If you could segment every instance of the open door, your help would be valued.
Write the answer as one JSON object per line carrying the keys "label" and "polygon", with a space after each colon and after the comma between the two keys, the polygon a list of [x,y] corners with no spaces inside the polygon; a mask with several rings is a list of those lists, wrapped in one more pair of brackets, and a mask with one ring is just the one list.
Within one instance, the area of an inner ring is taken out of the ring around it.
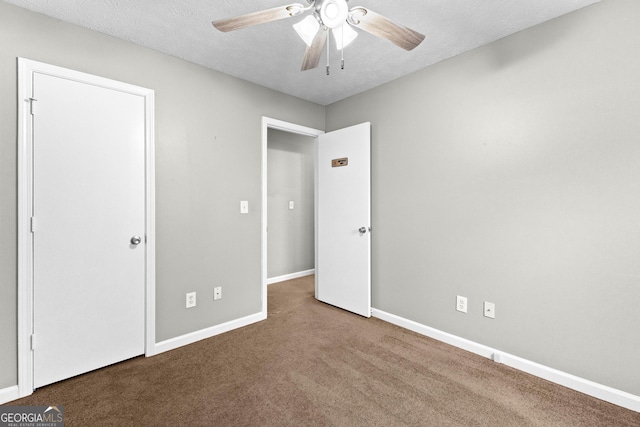
{"label": "open door", "polygon": [[321,301],[366,317],[371,316],[371,229],[370,212],[371,208],[370,195],[370,122],[320,135],[317,142],[316,171],[317,176],[316,201],[316,298]]}

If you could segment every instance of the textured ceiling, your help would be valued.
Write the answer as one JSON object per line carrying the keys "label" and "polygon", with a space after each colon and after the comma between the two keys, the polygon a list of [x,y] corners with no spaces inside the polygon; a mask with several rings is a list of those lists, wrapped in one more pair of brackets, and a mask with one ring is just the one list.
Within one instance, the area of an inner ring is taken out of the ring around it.
{"label": "textured ceiling", "polygon": [[230,17],[296,2],[306,4],[306,0],[3,0],[9,3],[126,40],[301,98],[323,105],[327,105],[480,46],[599,1],[593,0],[349,0],[349,7],[363,6],[384,15],[393,21],[427,35],[425,41],[413,51],[408,52],[362,31],[354,43],[345,49],[345,70],[340,69],[340,54],[332,45],[331,54],[332,73],[328,77],[325,72],[326,52],[321,59],[319,68],[301,73],[300,68],[306,46],[291,27],[305,16],[297,17],[227,33],[218,32],[210,21]]}

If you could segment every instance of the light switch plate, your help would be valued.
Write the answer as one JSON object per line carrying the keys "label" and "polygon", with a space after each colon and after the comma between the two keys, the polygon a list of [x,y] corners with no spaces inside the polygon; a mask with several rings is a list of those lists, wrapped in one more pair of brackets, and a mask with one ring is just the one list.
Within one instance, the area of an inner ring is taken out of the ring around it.
{"label": "light switch plate", "polygon": [[248,203],[248,201],[241,201],[240,204],[240,213],[243,214],[248,214],[249,210]]}
{"label": "light switch plate", "polygon": [[289,201],[289,209],[292,210],[294,209],[294,201]]}

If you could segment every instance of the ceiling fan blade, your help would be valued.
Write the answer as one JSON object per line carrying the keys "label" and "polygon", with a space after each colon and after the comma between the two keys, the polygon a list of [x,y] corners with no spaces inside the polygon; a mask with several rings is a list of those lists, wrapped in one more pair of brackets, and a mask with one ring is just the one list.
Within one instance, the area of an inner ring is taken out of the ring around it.
{"label": "ceiling fan blade", "polygon": [[300,14],[309,8],[297,3],[287,5],[247,14],[231,18],[223,19],[211,22],[214,27],[223,32],[227,32],[241,29],[260,24],[270,22],[295,16]]}
{"label": "ceiling fan blade", "polygon": [[390,41],[400,47],[408,51],[414,49],[424,40],[425,36],[409,28],[398,25],[394,23],[384,16],[363,7],[356,7],[350,10],[348,18],[348,22],[352,25],[376,36]]}
{"label": "ceiling fan blade", "polygon": [[324,47],[326,42],[327,36],[327,30],[321,27],[316,34],[313,40],[311,45],[306,49],[304,58],[303,63],[301,69],[303,71],[309,70],[317,67]]}

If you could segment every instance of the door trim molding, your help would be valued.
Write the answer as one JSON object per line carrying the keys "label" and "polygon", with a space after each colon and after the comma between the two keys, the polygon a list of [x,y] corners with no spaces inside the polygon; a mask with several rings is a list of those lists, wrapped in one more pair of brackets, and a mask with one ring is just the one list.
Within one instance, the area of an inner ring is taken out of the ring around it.
{"label": "door trim molding", "polygon": [[268,199],[267,188],[267,159],[268,137],[268,129],[273,129],[301,135],[315,137],[324,133],[324,131],[295,124],[263,116],[262,119],[262,134],[261,157],[262,163],[261,167],[262,171],[262,191],[261,202],[262,206],[261,221],[261,283],[262,315],[265,320],[267,317],[267,285],[268,281],[267,272],[267,206]]}
{"label": "door trim molding", "polygon": [[143,97],[145,104],[145,172],[146,214],[145,289],[145,356],[155,355],[155,185],[154,122],[154,91],[149,89],[23,58],[18,58],[18,220],[18,385],[20,398],[33,393],[33,357],[30,340],[33,328],[33,243],[30,237],[30,220],[32,209],[32,141],[33,135],[30,108],[30,100],[33,84],[32,73],[35,72],[111,89]]}

